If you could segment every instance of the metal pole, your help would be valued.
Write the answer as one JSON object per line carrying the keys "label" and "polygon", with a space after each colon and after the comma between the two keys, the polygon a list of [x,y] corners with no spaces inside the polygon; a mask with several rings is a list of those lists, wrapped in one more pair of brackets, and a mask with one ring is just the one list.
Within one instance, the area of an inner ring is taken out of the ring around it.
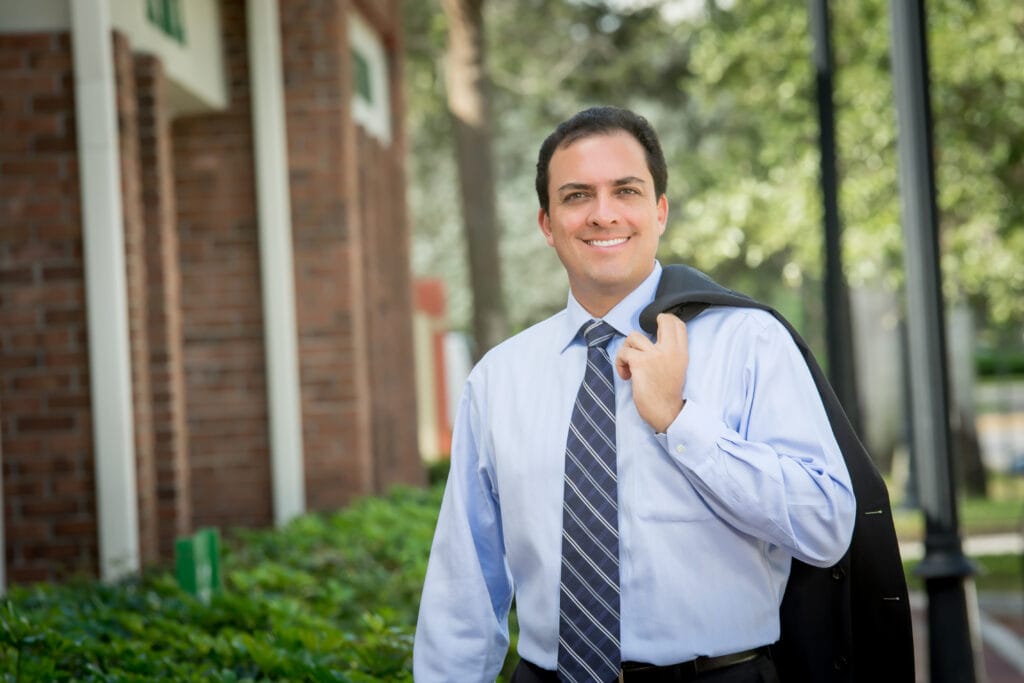
{"label": "metal pole", "polygon": [[837,171],[832,77],[833,67],[828,0],[809,0],[810,22],[814,41],[813,58],[816,72],[817,98],[819,118],[820,174],[824,212],[824,289],[826,312],[826,341],[829,379],[854,429],[859,433],[861,426],[852,343],[852,329],[848,292],[842,268],[841,231],[838,203],[838,175]]}
{"label": "metal pole", "polygon": [[915,572],[924,578],[928,597],[929,665],[932,682],[974,682],[978,676],[975,663],[975,629],[971,627],[966,588],[975,569],[964,555],[959,534],[947,403],[946,348],[932,151],[932,138],[924,0],[890,0],[892,27],[892,63],[897,114],[905,258],[911,401],[914,446],[919,480],[918,492],[926,523],[925,556]]}

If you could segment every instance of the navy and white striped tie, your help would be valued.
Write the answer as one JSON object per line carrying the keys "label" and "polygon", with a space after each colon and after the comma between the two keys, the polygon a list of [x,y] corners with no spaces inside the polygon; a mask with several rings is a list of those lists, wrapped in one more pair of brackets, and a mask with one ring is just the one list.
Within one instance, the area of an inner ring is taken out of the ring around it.
{"label": "navy and white striped tie", "polygon": [[559,679],[570,683],[597,682],[606,683],[617,678],[620,667],[620,618],[615,401],[612,367],[605,347],[617,332],[604,321],[591,320],[581,328],[589,348],[587,367],[572,413],[565,457],[558,669]]}

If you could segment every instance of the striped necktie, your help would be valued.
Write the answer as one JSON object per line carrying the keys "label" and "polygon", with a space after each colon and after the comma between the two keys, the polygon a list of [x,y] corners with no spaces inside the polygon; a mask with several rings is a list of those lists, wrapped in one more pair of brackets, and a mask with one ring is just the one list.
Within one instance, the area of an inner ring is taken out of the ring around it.
{"label": "striped necktie", "polygon": [[606,683],[617,678],[620,667],[620,617],[615,412],[615,397],[611,362],[605,347],[617,332],[604,321],[591,320],[581,328],[589,349],[587,367],[572,413],[565,457],[558,669],[560,680],[573,683],[594,682]]}

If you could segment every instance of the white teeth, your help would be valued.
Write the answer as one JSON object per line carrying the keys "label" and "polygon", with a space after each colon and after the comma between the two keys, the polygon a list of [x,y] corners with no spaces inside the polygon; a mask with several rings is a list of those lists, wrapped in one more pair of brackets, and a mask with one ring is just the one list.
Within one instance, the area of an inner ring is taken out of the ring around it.
{"label": "white teeth", "polygon": [[628,238],[615,238],[617,239],[597,240],[592,240],[588,241],[588,243],[595,246],[604,247],[614,246],[626,242]]}

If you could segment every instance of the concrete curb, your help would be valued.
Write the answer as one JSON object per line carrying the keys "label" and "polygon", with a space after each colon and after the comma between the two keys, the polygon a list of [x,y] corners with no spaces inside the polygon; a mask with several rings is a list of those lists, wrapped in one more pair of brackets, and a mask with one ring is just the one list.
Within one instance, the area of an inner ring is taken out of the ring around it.
{"label": "concrete curb", "polygon": [[[963,540],[964,553],[969,556],[979,556],[983,555],[1024,553],[1024,533],[1004,533],[972,537]],[[920,560],[924,554],[924,544],[920,541],[900,542],[900,550],[903,560]]]}

